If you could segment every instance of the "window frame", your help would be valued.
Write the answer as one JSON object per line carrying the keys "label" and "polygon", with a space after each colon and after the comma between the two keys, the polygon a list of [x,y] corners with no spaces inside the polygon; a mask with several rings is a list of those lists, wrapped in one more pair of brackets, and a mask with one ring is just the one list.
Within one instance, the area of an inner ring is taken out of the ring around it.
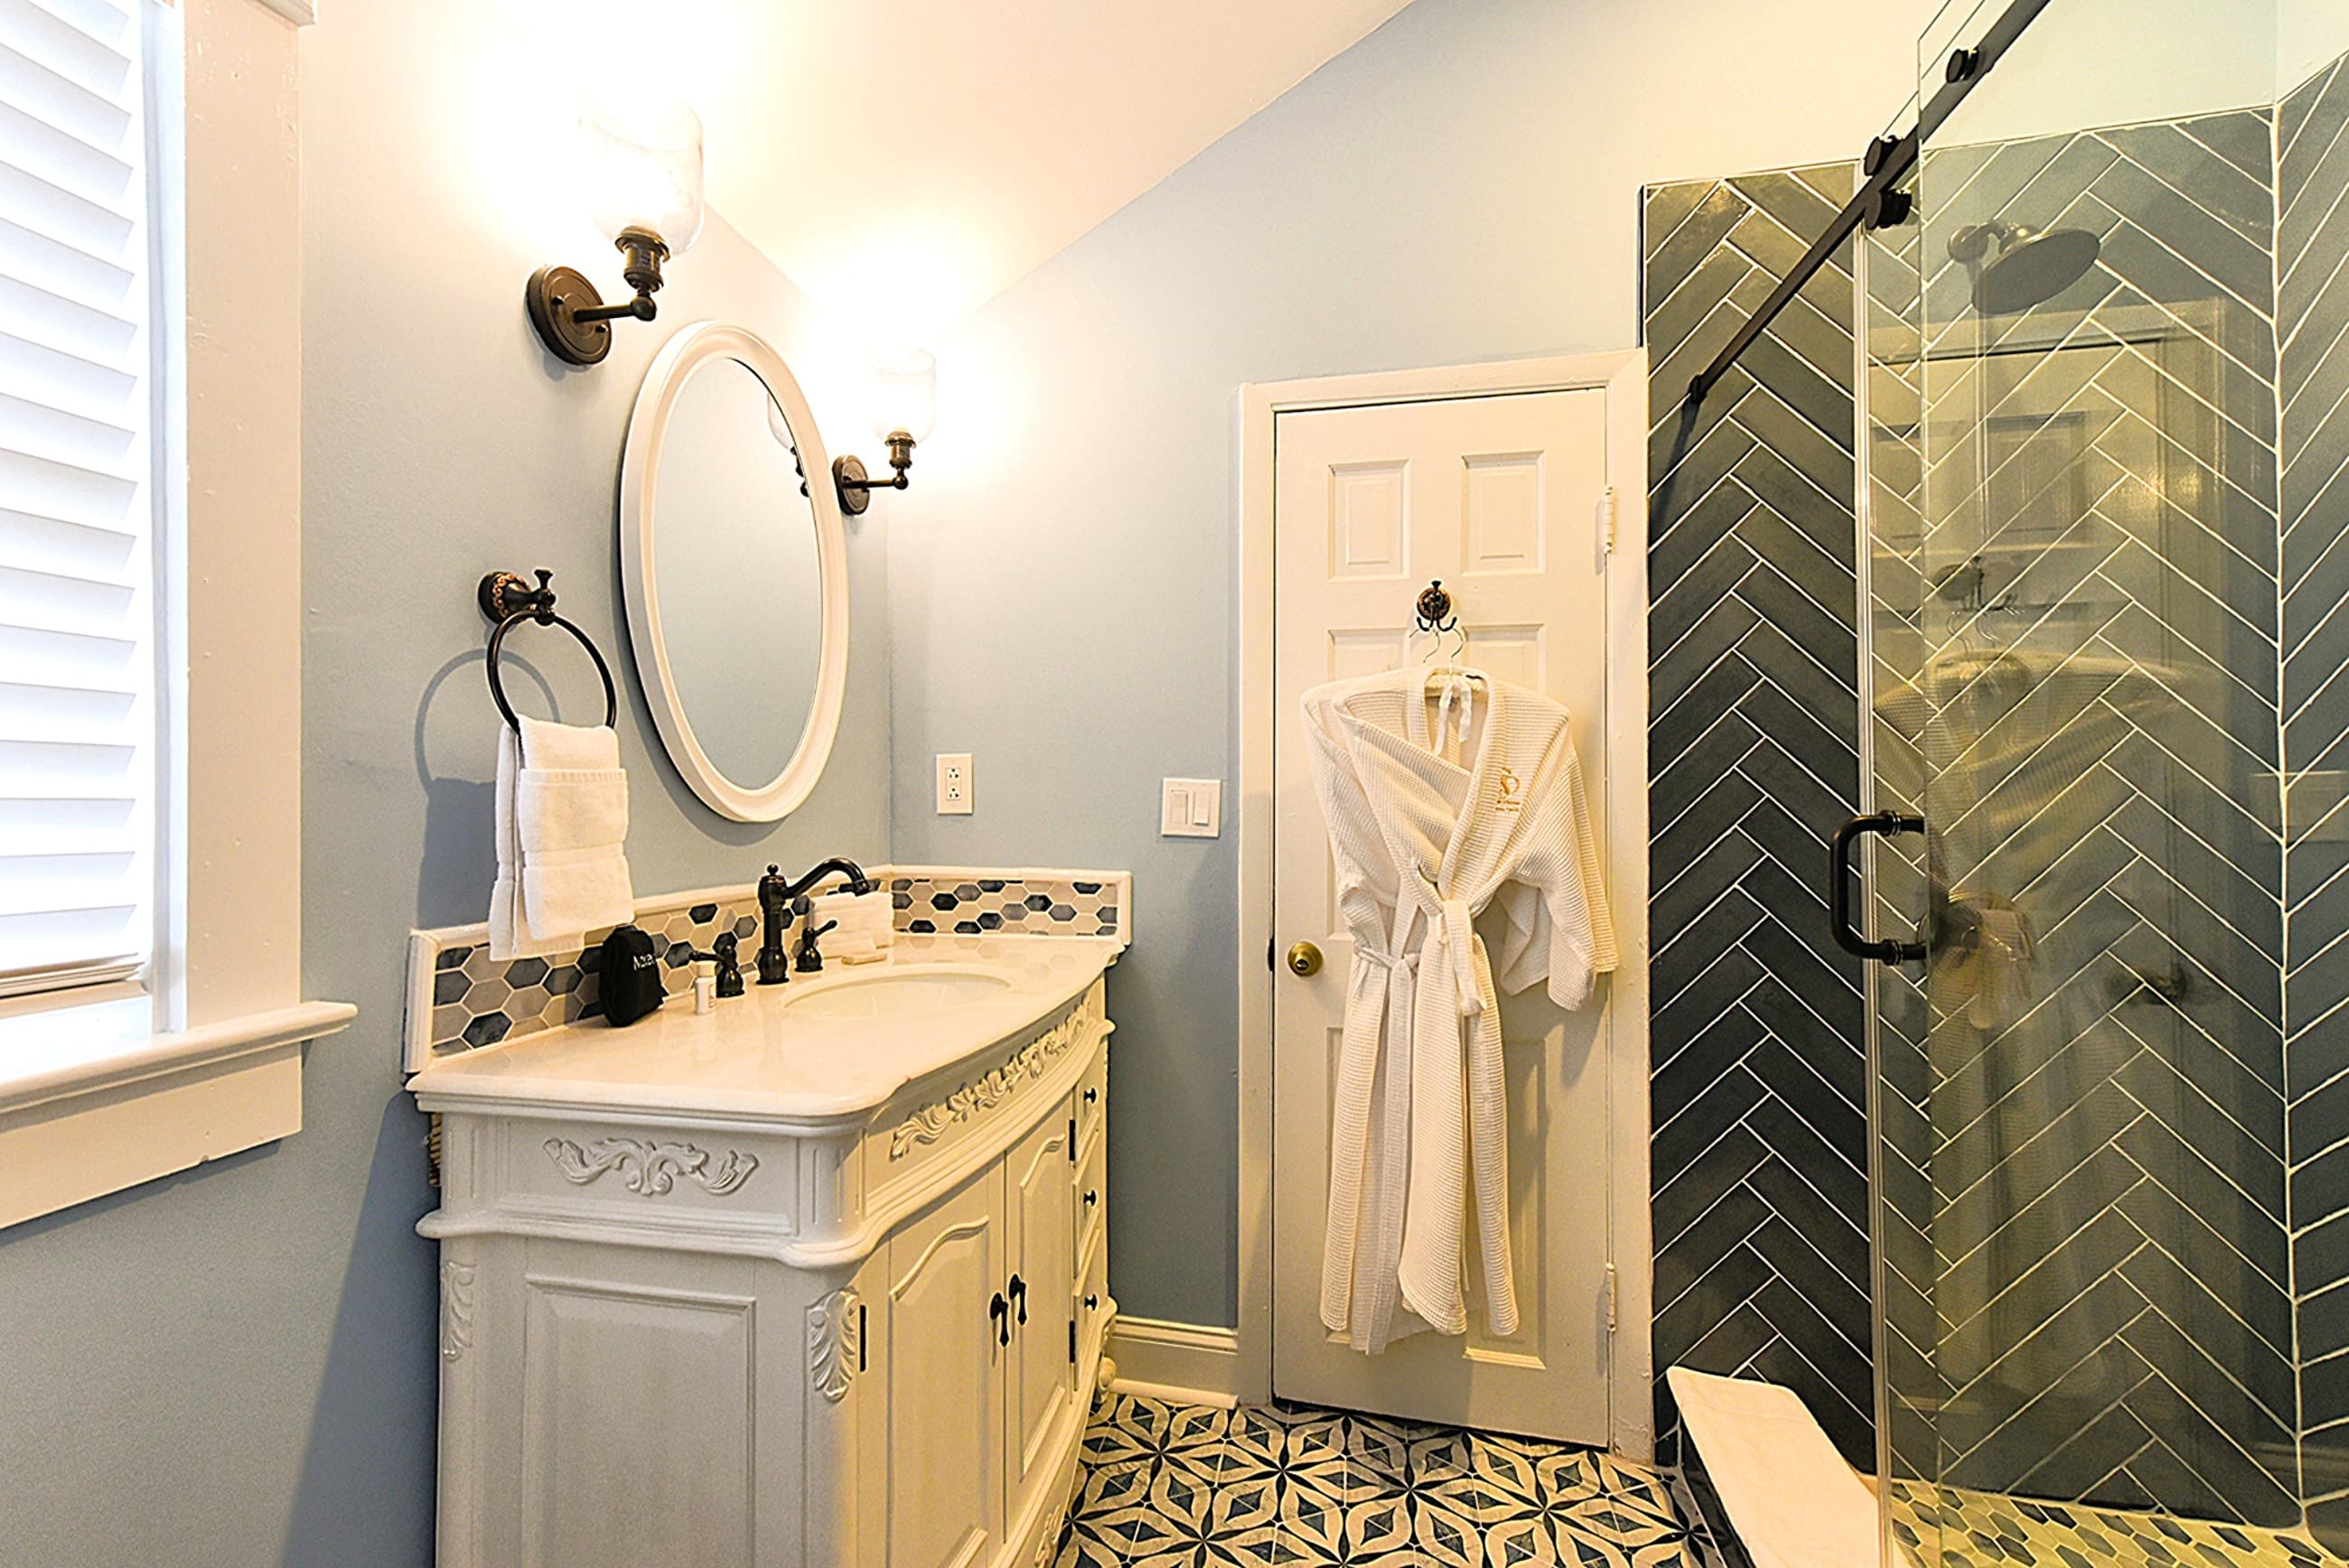
{"label": "window frame", "polygon": [[158,813],[158,933],[147,980],[37,993],[0,1006],[0,1228],[294,1133],[301,1127],[301,1068],[306,1042],[347,1027],[355,1007],[301,999],[301,290],[286,284],[301,256],[297,26],[316,19],[307,0],[145,0],[182,9],[183,67],[176,97],[158,99],[178,124],[184,178],[160,182],[157,226],[184,239],[184,265],[161,268],[157,321],[185,321],[185,333],[168,335],[159,394],[172,400],[156,432],[184,458],[185,484],[168,484],[157,603],[178,609],[160,618],[159,748],[167,760]]}

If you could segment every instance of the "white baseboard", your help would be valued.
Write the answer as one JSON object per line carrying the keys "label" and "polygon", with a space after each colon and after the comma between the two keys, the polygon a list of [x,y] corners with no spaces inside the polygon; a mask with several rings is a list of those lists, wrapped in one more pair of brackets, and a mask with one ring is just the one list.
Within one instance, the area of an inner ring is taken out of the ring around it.
{"label": "white baseboard", "polygon": [[1238,1357],[1235,1329],[1130,1317],[1120,1314],[1112,1325],[1109,1351],[1116,1365],[1115,1390],[1174,1402],[1231,1408],[1237,1404]]}

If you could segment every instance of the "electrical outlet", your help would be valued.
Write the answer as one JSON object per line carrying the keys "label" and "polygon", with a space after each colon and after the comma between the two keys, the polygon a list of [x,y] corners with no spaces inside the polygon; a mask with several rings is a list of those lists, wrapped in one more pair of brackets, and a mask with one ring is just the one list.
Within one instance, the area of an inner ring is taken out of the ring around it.
{"label": "electrical outlet", "polygon": [[973,810],[973,761],[971,754],[937,754],[936,758],[936,810],[937,814],[971,814]]}

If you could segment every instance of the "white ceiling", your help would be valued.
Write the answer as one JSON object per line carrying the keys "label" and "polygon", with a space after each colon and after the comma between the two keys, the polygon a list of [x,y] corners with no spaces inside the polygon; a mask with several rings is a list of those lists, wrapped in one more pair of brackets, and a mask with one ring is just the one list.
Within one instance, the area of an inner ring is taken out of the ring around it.
{"label": "white ceiling", "polygon": [[1408,0],[676,0],[648,12],[638,0],[507,0],[511,8],[536,12],[541,32],[605,41],[594,67],[683,96],[705,120],[709,202],[802,287],[870,335],[931,337],[1042,263],[1399,11]]}

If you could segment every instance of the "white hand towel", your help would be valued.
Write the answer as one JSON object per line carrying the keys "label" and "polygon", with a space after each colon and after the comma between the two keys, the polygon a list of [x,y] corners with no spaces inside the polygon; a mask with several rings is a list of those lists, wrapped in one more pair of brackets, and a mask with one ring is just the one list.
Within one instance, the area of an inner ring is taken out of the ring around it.
{"label": "white hand towel", "polygon": [[878,951],[888,948],[894,941],[894,909],[887,892],[877,889],[863,895],[836,891],[813,899],[808,917],[812,928],[821,928],[828,921],[836,923],[834,929],[820,941],[823,951],[829,954],[851,955],[868,946]]}
{"label": "white hand towel", "polygon": [[827,961],[852,965],[882,961],[888,956],[889,949],[885,944],[877,944],[866,934],[850,937],[844,944],[836,944],[832,934],[823,938],[821,945]]}
{"label": "white hand towel", "polygon": [[573,727],[524,717],[519,741],[511,727],[501,731],[495,808],[497,870],[489,918],[490,950],[496,960],[576,950],[590,930],[633,919],[633,888],[623,850],[627,822],[626,778],[618,762],[617,738],[608,727]]}

